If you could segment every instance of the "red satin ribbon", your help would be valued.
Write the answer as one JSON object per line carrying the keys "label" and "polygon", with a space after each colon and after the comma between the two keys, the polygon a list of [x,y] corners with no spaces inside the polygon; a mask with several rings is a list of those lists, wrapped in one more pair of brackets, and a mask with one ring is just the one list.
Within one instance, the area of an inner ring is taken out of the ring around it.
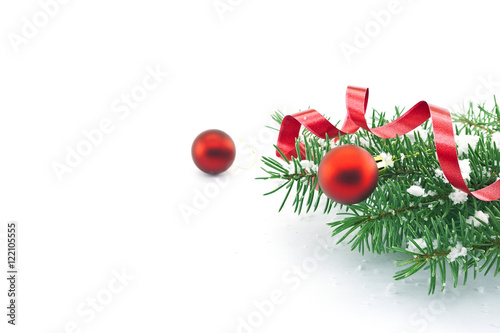
{"label": "red satin ribbon", "polygon": [[[371,129],[367,125],[365,116],[369,94],[368,89],[348,86],[346,96],[347,115],[343,125],[340,130],[333,125],[318,112],[312,109],[304,111],[291,115],[285,116],[281,125],[277,145],[287,158],[293,156],[297,157],[295,145],[295,140],[299,136],[301,125],[320,138],[325,139],[327,134],[330,139],[342,135],[355,133],[360,127],[369,132],[382,138],[394,138],[410,132],[430,118],[433,126],[434,138],[438,160],[445,176],[452,186],[477,198],[484,201],[492,201],[500,198],[500,180],[482,189],[471,192],[468,188],[461,174],[458,159],[451,115],[448,110],[420,101],[396,120],[383,126]],[[304,145],[300,144],[301,156],[305,157]],[[281,155],[277,151],[277,156]]]}

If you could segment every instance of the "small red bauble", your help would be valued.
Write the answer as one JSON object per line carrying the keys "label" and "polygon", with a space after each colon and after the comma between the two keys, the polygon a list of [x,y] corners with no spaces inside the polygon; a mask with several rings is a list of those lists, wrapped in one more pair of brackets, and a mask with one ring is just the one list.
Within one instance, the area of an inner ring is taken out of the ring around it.
{"label": "small red bauble", "polygon": [[329,151],[323,158],[320,163],[318,170],[318,179],[319,185],[323,192],[331,199],[337,202],[345,205],[358,203],[366,199],[374,190],[377,184],[379,175],[377,165],[374,159],[370,153],[364,149],[358,146],[346,144],[337,147]]}
{"label": "small red bauble", "polygon": [[194,162],[199,169],[210,174],[218,174],[228,169],[232,164],[235,158],[236,149],[233,141],[229,135],[222,131],[214,129],[203,132],[196,137],[192,145],[192,157]]}

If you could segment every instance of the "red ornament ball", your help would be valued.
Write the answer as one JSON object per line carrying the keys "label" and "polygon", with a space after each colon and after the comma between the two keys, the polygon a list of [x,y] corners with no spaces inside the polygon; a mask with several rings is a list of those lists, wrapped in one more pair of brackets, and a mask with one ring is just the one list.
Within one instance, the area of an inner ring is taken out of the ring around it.
{"label": "red ornament ball", "polygon": [[192,149],[191,149],[193,161],[200,170],[210,174],[217,174],[227,170],[232,164],[235,158],[236,149],[233,141],[229,135],[222,131],[214,129],[203,132],[196,137],[192,145]]}
{"label": "red ornament ball", "polygon": [[370,153],[361,147],[349,144],[345,144],[337,147],[329,151],[323,158],[320,163],[318,170],[318,179],[319,185],[323,192],[331,199],[337,202],[345,205],[358,203],[366,199],[374,190],[377,184],[379,175],[377,165],[374,159]]}

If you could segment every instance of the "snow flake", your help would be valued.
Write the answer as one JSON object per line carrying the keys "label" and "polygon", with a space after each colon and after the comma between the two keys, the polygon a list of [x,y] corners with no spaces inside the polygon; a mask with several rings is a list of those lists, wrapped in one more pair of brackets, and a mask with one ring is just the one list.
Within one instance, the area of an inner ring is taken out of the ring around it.
{"label": "snow flake", "polygon": [[427,196],[434,196],[438,194],[436,192],[431,190],[432,191],[425,192],[425,191],[421,186],[417,185],[413,185],[406,191],[410,194],[416,196],[426,197]]}
{"label": "snow flake", "polygon": [[432,190],[428,191],[426,195],[429,196],[436,196],[437,194],[437,192]]}
{"label": "snow flake", "polygon": [[[298,161],[300,165],[304,170],[313,169],[315,168],[313,167],[317,167],[313,161],[307,160],[301,160],[303,161]],[[287,165],[288,169],[291,173],[295,172],[295,167],[294,163],[291,163]],[[299,171],[298,169],[297,171]]]}
{"label": "snow flake", "polygon": [[[427,248],[427,244],[423,238],[418,238],[420,239],[414,239],[414,242],[423,250],[425,250]],[[421,253],[419,249],[410,241],[408,241],[408,245],[406,250],[410,252],[417,253]],[[433,240],[432,245],[434,250],[435,249],[436,249],[438,245],[437,240]]]}
{"label": "snow flake", "polygon": [[363,137],[360,137],[359,142],[361,146],[368,147],[370,146],[369,141]]}
{"label": "snow flake", "polygon": [[420,134],[420,137],[425,141],[427,138],[428,134],[428,130],[427,130],[420,127],[416,129],[406,134],[406,135],[410,140],[411,144],[415,143],[416,139],[416,133]]}
{"label": "snow flake", "polygon": [[475,214],[475,218],[480,220],[488,224],[489,222],[489,215],[481,211],[476,211]]}
{"label": "snow flake", "polygon": [[[423,251],[427,246],[425,240],[422,238],[418,238],[420,239],[414,239],[414,241]],[[420,252],[418,248],[410,241],[408,241],[408,245],[406,250],[410,252],[418,253]]]}
{"label": "snow flake", "polygon": [[483,166],[482,169],[482,174],[484,177],[488,177],[488,173],[489,173],[487,169],[485,169],[487,168]]}
{"label": "snow flake", "polygon": [[313,167],[314,166],[314,162],[313,162],[309,160],[303,160],[300,162],[302,167],[305,169],[309,169]]}
{"label": "snow flake", "polygon": [[467,252],[467,248],[463,247],[463,245],[459,242],[457,242],[456,246],[452,248],[451,248],[450,252],[447,256],[447,258],[451,261],[449,262],[454,262],[458,257],[462,256],[466,256]]}
{"label": "snow flake", "polygon": [[455,190],[449,195],[449,197],[453,202],[455,204],[461,204],[467,201],[468,197],[468,194],[464,192],[457,189],[453,189]]}
{"label": "snow flake", "polygon": [[409,188],[408,188],[407,192],[412,195],[417,196],[425,196],[425,190],[421,187],[417,185],[413,185]]}
{"label": "snow flake", "polygon": [[465,222],[469,224],[474,225],[474,227],[478,227],[482,225],[481,221],[487,224],[489,223],[489,215],[481,211],[476,211],[474,215],[467,218]]}
{"label": "snow flake", "polygon": [[455,136],[455,140],[457,145],[458,153],[460,155],[468,153],[468,149],[469,145],[470,145],[472,149],[475,149],[477,144],[479,140],[479,136],[475,135],[460,134],[460,135]]}
{"label": "snow flake", "polygon": [[497,148],[500,149],[500,132],[496,132],[492,134],[491,138],[494,143],[495,143]]}
{"label": "snow flake", "polygon": [[[303,161],[299,161],[300,166],[305,170],[310,170],[314,172],[317,172],[318,167],[313,161],[309,160],[301,160]],[[288,166],[289,170],[292,172],[296,171],[295,170],[294,164],[292,163],[291,162]]]}
{"label": "snow flake", "polygon": [[459,164],[462,176],[465,180],[466,180],[470,179],[470,175],[471,171],[470,163],[469,159],[465,159],[463,160],[459,160]]}
{"label": "snow flake", "polygon": [[394,163],[392,155],[384,152],[381,152],[380,155],[382,158],[384,162],[386,167],[391,167],[395,164]]}
{"label": "snow flake", "polygon": [[445,183],[449,183],[449,182],[446,177],[445,178],[443,171],[439,168],[435,170],[435,173],[437,178],[441,178],[444,182]]}
{"label": "snow flake", "polygon": [[276,187],[277,188],[282,185],[286,182],[286,180],[282,178],[274,178],[276,179],[271,179],[274,184]]}

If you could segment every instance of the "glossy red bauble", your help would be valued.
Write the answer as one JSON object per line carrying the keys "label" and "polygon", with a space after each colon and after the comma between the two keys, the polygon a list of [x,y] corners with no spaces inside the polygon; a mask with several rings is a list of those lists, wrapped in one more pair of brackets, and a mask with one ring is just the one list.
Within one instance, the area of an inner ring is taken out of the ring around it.
{"label": "glossy red bauble", "polygon": [[230,136],[223,131],[212,129],[203,132],[196,137],[192,145],[192,157],[194,162],[199,169],[210,174],[218,174],[228,169],[232,164],[235,158],[236,149],[233,141]]}
{"label": "glossy red bauble", "polygon": [[342,204],[354,204],[365,200],[374,190],[378,181],[378,170],[376,162],[370,153],[363,148],[353,145],[341,145],[329,151],[323,158],[320,163],[318,170],[318,179],[319,185],[323,192],[331,199]]}

